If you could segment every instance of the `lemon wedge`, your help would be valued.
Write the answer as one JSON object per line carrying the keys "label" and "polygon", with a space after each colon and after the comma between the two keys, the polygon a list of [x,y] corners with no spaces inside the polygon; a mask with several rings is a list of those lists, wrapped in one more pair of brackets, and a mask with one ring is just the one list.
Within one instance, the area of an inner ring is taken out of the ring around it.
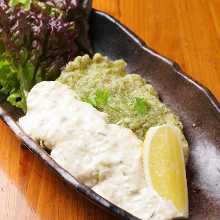
{"label": "lemon wedge", "polygon": [[148,183],[162,198],[172,203],[175,207],[179,215],[175,217],[181,217],[188,218],[188,194],[186,176],[184,157],[183,151],[184,145],[182,141],[182,133],[177,127],[169,125],[163,125],[150,128],[146,134],[144,145],[143,159],[145,176]]}

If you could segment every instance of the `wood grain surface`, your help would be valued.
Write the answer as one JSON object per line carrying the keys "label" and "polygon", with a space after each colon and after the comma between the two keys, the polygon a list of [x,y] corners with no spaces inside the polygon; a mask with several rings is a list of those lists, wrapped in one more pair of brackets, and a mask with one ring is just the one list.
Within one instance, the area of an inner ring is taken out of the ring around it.
{"label": "wood grain surface", "polygon": [[[216,96],[220,100],[220,0],[192,0],[194,1],[183,0],[94,0],[94,8],[107,12],[120,20],[144,40],[151,47],[160,53],[178,62],[187,73],[200,82],[208,87]],[[20,145],[20,143],[6,126],[0,120],[0,220],[85,220],[106,220],[114,218],[84,199],[70,189],[46,167],[41,161]]]}

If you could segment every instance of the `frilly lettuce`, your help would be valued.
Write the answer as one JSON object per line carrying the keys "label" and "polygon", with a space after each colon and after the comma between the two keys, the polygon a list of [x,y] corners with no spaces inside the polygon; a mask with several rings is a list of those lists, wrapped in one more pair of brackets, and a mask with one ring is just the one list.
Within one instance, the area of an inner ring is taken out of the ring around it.
{"label": "frilly lettuce", "polygon": [[8,102],[24,111],[26,110],[25,95],[37,82],[44,80],[53,80],[58,77],[62,68],[77,55],[90,52],[90,47],[88,37],[88,27],[87,20],[90,9],[90,1],[70,0],[49,0],[43,1],[31,0],[0,0],[0,88],[0,92],[6,94]]}

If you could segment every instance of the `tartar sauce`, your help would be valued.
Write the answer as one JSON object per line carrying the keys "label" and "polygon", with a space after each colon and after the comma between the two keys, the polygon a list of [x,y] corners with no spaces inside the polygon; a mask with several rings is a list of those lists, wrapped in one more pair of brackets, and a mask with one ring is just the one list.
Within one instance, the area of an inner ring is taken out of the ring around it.
{"label": "tartar sauce", "polygon": [[134,215],[142,219],[166,220],[177,216],[177,212],[172,203],[161,198],[147,183],[144,177],[142,161],[142,143],[130,129],[124,128],[114,124],[107,124],[107,115],[97,110],[89,104],[81,101],[71,88],[58,82],[51,81],[38,83],[29,93],[27,99],[27,113],[24,117],[20,118],[19,123],[25,132],[35,140],[40,142],[45,147],[51,149],[51,156],[57,163],[72,174],[76,178],[83,183],[90,187],[96,192],[103,197]]}

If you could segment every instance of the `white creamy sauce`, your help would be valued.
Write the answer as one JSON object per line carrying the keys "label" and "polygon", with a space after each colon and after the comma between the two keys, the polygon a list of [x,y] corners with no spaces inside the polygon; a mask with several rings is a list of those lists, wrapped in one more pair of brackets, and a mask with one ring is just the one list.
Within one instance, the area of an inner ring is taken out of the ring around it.
{"label": "white creamy sauce", "polygon": [[89,104],[80,101],[75,93],[68,87],[58,82],[41,82],[34,87],[29,94],[27,100],[27,114],[19,120],[19,124],[27,134],[31,136],[34,140],[39,141],[45,146],[51,149],[51,155],[57,163],[63,167],[79,180],[90,187],[100,195],[113,203],[126,210],[135,216],[145,220],[149,219],[160,220],[171,219],[177,215],[176,209],[170,202],[163,199],[153,190],[147,184],[144,177],[144,173],[142,163],[142,143],[131,130],[115,125],[106,123],[107,115],[98,111]]}

